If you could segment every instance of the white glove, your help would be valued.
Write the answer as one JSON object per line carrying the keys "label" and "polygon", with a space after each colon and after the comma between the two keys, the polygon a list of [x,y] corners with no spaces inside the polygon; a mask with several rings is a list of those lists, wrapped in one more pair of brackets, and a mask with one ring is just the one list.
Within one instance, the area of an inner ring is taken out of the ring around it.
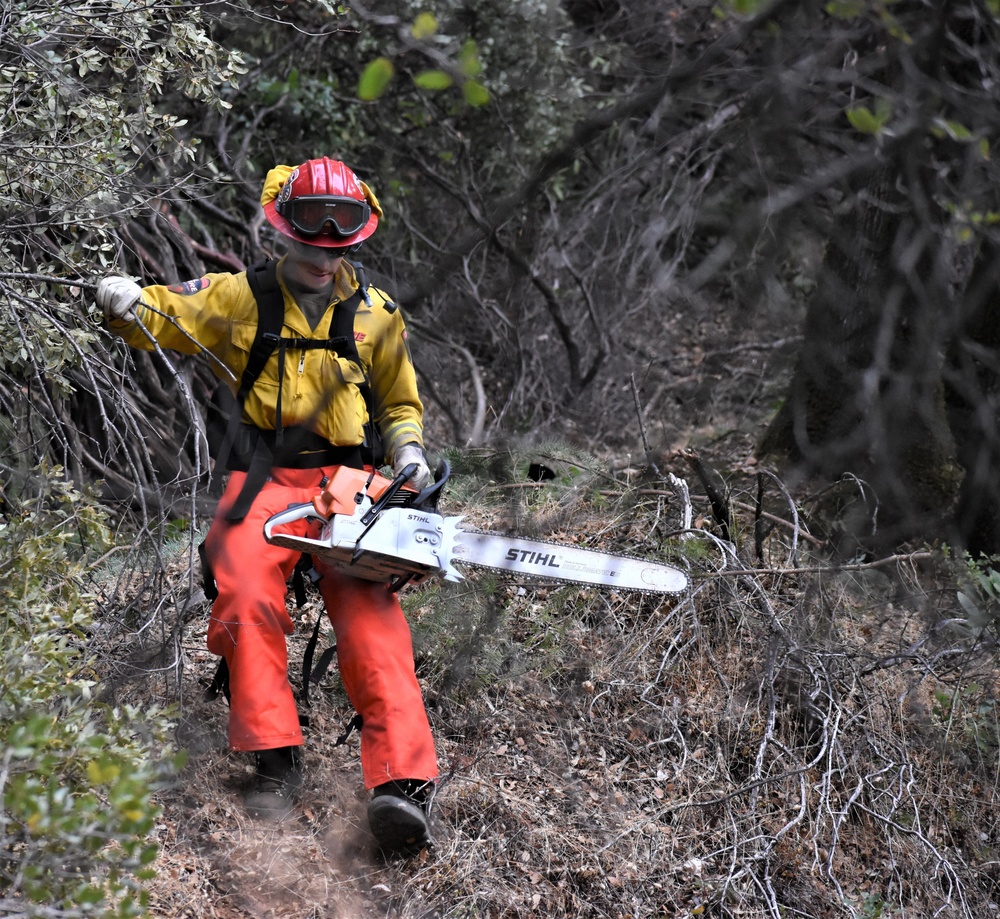
{"label": "white glove", "polygon": [[420,491],[431,483],[431,474],[423,448],[412,442],[404,445],[395,451],[393,462],[393,470],[395,475],[399,475],[407,465],[416,464],[417,468],[407,483]]}
{"label": "white glove", "polygon": [[101,280],[98,286],[96,297],[97,304],[103,309],[105,320],[135,321],[136,317],[133,307],[140,298],[142,292],[140,286],[130,279],[118,276],[110,276]]}

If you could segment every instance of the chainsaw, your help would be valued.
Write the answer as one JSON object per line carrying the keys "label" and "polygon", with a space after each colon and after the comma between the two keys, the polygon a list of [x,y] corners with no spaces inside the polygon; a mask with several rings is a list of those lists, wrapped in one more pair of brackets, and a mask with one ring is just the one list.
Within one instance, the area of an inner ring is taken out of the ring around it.
{"label": "chainsaw", "polygon": [[271,516],[263,525],[266,542],[319,557],[334,568],[364,580],[385,581],[393,591],[437,576],[453,582],[464,579],[460,567],[469,566],[542,580],[656,593],[680,594],[688,588],[688,578],[680,569],[658,562],[603,553],[595,550],[461,528],[462,516],[445,517],[438,513],[438,499],[451,471],[444,461],[436,472],[435,482],[420,491],[406,484],[417,468],[408,465],[392,481],[375,471],[338,467],[313,501],[293,505]]}

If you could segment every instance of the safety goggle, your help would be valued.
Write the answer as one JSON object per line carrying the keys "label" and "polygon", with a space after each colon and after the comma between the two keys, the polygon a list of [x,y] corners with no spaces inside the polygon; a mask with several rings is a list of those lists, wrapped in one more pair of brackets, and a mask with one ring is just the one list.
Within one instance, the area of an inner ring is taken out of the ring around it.
{"label": "safety goggle", "polygon": [[297,231],[309,235],[318,235],[330,224],[336,234],[345,237],[358,233],[368,222],[371,215],[371,208],[368,202],[345,196],[317,195],[309,196],[296,197],[282,203],[276,209]]}

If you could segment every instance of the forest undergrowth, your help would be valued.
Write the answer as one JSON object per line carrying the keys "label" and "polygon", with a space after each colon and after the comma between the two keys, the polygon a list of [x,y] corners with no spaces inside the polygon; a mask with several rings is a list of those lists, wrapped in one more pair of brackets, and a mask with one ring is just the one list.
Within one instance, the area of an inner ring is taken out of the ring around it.
{"label": "forest undergrowth", "polygon": [[[182,665],[126,682],[153,701],[177,693],[181,718],[177,737],[189,758],[176,786],[161,796],[159,876],[152,884],[152,915],[215,917],[641,917],[650,916],[967,917],[992,915],[998,901],[996,652],[987,591],[978,594],[967,565],[940,547],[918,547],[885,560],[831,555],[838,521],[859,504],[857,482],[794,508],[771,476],[747,466],[724,475],[730,517],[720,521],[687,456],[674,457],[675,470],[617,470],[578,450],[543,444],[528,452],[485,450],[453,454],[453,483],[441,510],[468,515],[469,526],[670,559],[690,572],[691,590],[681,597],[625,593],[473,575],[461,584],[431,583],[403,592],[443,771],[432,816],[437,847],[411,860],[383,860],[367,832],[356,734],[337,744],[353,714],[334,669],[312,693],[306,740],[306,789],[296,817],[278,825],[253,823],[240,811],[239,794],[252,778],[249,755],[226,752],[226,702],[203,698],[216,662],[203,648],[208,605],[190,590],[198,572],[182,551],[166,577],[184,621],[176,626]],[[304,646],[320,608],[311,597],[290,642],[290,679],[297,685]],[[530,466],[551,468],[556,477],[537,483],[527,474]]]}
{"label": "forest undergrowth", "polygon": [[[367,832],[356,732],[338,744],[353,714],[333,667],[309,699],[304,796],[294,818],[277,825],[251,822],[240,809],[240,793],[251,781],[251,758],[226,750],[226,701],[204,699],[217,662],[204,648],[208,611],[193,550],[198,533],[179,536],[160,578],[119,577],[102,602],[107,610],[143,603],[142,629],[108,632],[109,690],[133,703],[175,701],[187,763],[173,788],[160,794],[158,877],[149,884],[152,916],[236,919],[429,919],[433,917],[808,917],[812,919],[991,916],[1000,904],[1000,832],[998,828],[997,591],[985,562],[975,567],[943,545],[900,547],[893,557],[872,557],[853,536],[878,520],[863,481],[790,485],[753,459],[753,445],[768,406],[772,356],[758,348],[687,348],[679,338],[675,361],[686,429],[671,414],[631,420],[655,448],[606,456],[563,441],[451,452],[452,475],[441,503],[442,514],[465,514],[469,526],[669,560],[689,571],[691,590],[679,596],[625,593],[472,574],[462,583],[429,582],[402,592],[442,771],[432,816],[436,847],[411,860],[384,860]],[[290,680],[298,687],[304,648],[320,609],[310,594],[289,644]]]}

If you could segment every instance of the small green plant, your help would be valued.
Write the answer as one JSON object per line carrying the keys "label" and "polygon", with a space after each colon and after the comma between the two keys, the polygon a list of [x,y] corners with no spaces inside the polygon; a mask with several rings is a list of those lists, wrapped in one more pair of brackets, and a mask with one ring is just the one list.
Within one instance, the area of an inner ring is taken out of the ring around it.
{"label": "small green plant", "polygon": [[522,653],[511,641],[505,590],[490,573],[475,573],[460,583],[435,583],[404,594],[402,600],[404,609],[411,618],[415,652],[418,660],[418,670],[439,688],[461,695],[472,694],[510,674],[514,659]]}
{"label": "small green plant", "polygon": [[885,912],[885,903],[881,898],[873,894],[868,894],[862,904],[860,915],[863,919],[888,919],[888,913]]}
{"label": "small green plant", "polygon": [[957,746],[975,761],[982,763],[991,763],[1000,748],[1000,724],[998,720],[997,703],[979,683],[973,683],[953,690],[936,690],[931,710],[945,727],[945,742],[952,747]]}
{"label": "small green plant", "polygon": [[994,566],[999,560],[995,557],[975,559],[965,556],[964,589],[957,591],[957,599],[966,616],[967,625],[974,633],[986,629],[996,630],[1000,624],[1000,572]]}
{"label": "small green plant", "polygon": [[78,493],[63,480],[60,469],[38,469],[18,493],[5,492],[7,513],[0,521],[0,637],[6,654],[0,677],[0,801],[0,897],[17,902],[21,916],[124,917],[143,914],[146,898],[142,883],[150,878],[157,848],[150,835],[158,812],[153,797],[180,764],[166,742],[169,725],[166,711],[109,706],[98,701],[97,663],[87,655],[87,636],[93,625],[94,599],[86,590],[88,564],[107,549],[109,534],[103,511],[92,497]]}
{"label": "small green plant", "polygon": [[[413,75],[413,83],[422,90],[436,92],[447,90],[457,84],[466,103],[474,107],[485,106],[490,100],[490,94],[479,79],[483,69],[476,41],[469,38],[461,40],[441,34],[438,19],[431,13],[422,10],[415,18],[410,28],[410,49],[419,48],[425,44],[450,47],[450,61],[447,55],[435,54],[434,58],[441,66],[423,70]],[[359,79],[357,93],[359,100],[370,102],[378,99],[385,94],[396,73],[396,64],[388,57],[380,55],[366,65]],[[452,47],[460,40],[462,45],[458,48]]]}

